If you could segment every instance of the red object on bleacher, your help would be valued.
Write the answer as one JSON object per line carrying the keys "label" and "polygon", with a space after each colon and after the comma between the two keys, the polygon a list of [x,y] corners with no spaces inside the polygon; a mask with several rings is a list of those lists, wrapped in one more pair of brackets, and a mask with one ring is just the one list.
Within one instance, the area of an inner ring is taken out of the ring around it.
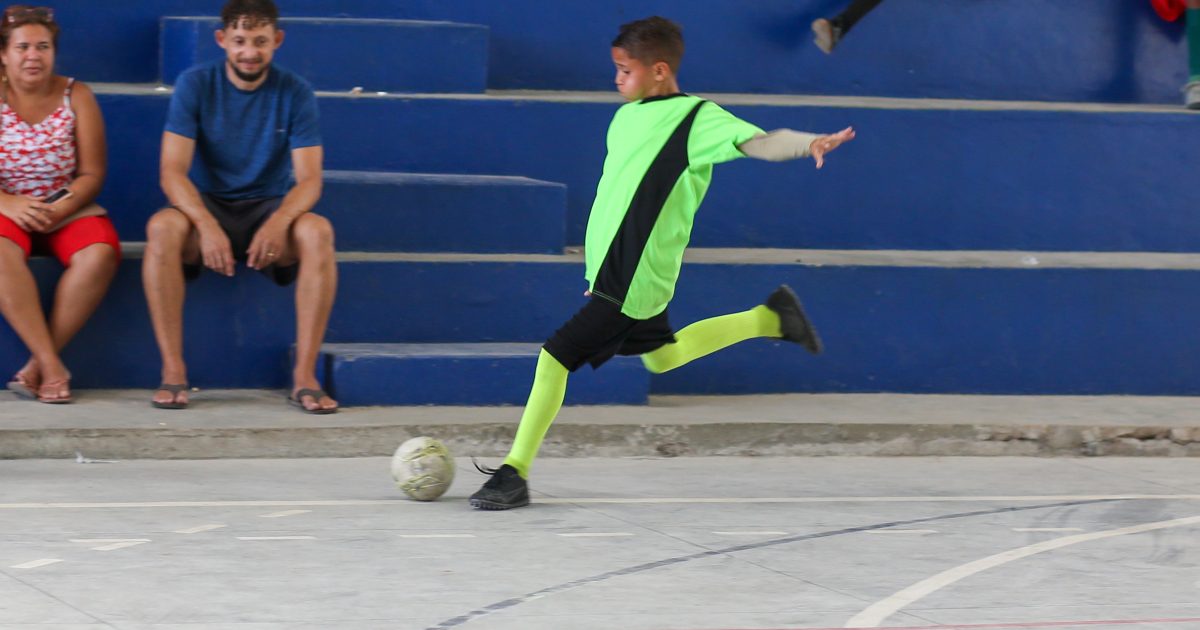
{"label": "red object on bleacher", "polygon": [[1185,0],[1151,0],[1152,5],[1160,17],[1167,21],[1176,21],[1181,17],[1186,9]]}

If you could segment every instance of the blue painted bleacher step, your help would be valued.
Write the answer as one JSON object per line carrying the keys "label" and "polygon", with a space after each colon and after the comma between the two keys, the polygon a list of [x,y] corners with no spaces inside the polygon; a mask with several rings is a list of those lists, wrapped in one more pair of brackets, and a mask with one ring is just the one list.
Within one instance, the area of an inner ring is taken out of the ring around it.
{"label": "blue painted bleacher step", "polygon": [[[540,346],[535,343],[457,343],[453,344],[327,344],[322,348],[326,372],[326,384],[342,405],[523,405],[528,397]],[[581,369],[569,378],[565,404],[646,404],[649,392],[650,376],[638,358],[616,357],[601,370]]]}
{"label": "blue painted bleacher step", "polygon": [[563,185],[521,177],[334,171],[326,171],[322,198],[317,210],[331,219],[335,225],[339,249],[358,251],[466,252],[479,253],[561,253],[565,245],[566,189]]}
{"label": "blue painted bleacher step", "polygon": [[[369,92],[482,92],[486,87],[487,74],[488,28],[480,25],[443,22],[379,19],[285,18],[279,21],[287,36],[276,57],[279,63],[305,77],[317,90],[349,90],[358,86]],[[214,32],[220,28],[219,19],[212,17],[163,17],[161,24],[161,69],[163,82],[170,85],[182,71],[199,61],[221,58],[224,54],[215,42]]]}

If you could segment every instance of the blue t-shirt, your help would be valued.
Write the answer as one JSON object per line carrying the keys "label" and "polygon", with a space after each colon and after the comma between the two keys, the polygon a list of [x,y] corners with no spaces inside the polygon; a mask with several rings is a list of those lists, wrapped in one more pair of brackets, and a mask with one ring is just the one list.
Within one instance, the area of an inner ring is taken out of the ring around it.
{"label": "blue t-shirt", "polygon": [[243,91],[234,86],[225,75],[225,59],[193,66],[178,77],[170,104],[165,131],[196,140],[196,153],[190,175],[198,190],[224,199],[246,199],[284,196],[291,187],[291,150],[321,145],[316,97],[309,83],[293,72],[272,64],[265,82],[254,91]]}

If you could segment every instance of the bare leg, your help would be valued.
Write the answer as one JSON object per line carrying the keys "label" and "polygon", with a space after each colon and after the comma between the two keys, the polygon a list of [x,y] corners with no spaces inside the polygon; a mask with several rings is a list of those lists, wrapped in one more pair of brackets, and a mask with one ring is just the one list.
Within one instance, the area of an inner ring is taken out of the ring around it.
{"label": "bare leg", "polygon": [[[323,217],[308,212],[295,221],[291,229],[288,255],[299,260],[300,265],[295,296],[296,304],[297,330],[296,360],[293,375],[294,391],[305,388],[320,389],[320,384],[315,377],[315,366],[320,347],[323,340],[336,292],[337,276],[333,229],[329,221]],[[307,397],[302,401],[308,409],[334,409],[338,402],[327,396],[317,401]]]}
{"label": "bare leg", "polygon": [[57,350],[61,351],[78,332],[94,312],[102,300],[117,271],[117,254],[110,245],[100,243],[91,245],[77,252],[71,257],[70,264],[60,279],[56,289],[55,301],[50,318],[50,331]]}
{"label": "bare leg", "polygon": [[[0,238],[0,312],[30,351],[32,356],[30,363],[35,366],[35,376],[39,373],[41,380],[60,382],[69,380],[69,374],[58,356],[56,347],[42,309],[35,280],[20,247],[8,239]],[[33,389],[37,392],[37,383],[32,383]]]}
{"label": "bare leg", "polygon": [[[144,288],[156,339],[162,359],[162,382],[168,384],[187,384],[186,366],[183,357],[183,312],[185,285],[182,265],[186,262],[192,264],[200,258],[197,237],[189,219],[178,210],[164,209],[155,214],[147,225],[147,242],[142,271]],[[186,389],[174,395],[162,390],[155,392],[154,401],[164,403],[187,403]]]}

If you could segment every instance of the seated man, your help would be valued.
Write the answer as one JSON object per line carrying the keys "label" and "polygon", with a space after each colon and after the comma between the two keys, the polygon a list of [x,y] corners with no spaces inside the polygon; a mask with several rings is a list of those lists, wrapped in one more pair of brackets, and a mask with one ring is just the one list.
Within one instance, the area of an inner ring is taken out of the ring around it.
{"label": "seated man", "polygon": [[[310,413],[333,413],[338,403],[323,392],[315,376],[315,363],[332,306],[337,280],[332,224],[311,211],[321,195],[323,156],[315,95],[306,81],[288,70],[270,65],[274,53],[284,40],[284,32],[278,28],[278,11],[272,0],[228,0],[221,14],[223,28],[214,34],[227,58],[193,67],[178,77],[162,140],[160,184],[171,206],[156,213],[148,223],[143,279],[156,339],[162,356],[162,382],[152,399],[154,407],[180,409],[188,405],[186,365],[183,360],[182,321],[185,276],[193,280],[205,267],[225,276],[232,276],[239,260],[284,286],[296,281],[297,344],[290,402]],[[198,156],[193,182],[188,175],[194,156]],[[288,168],[294,170],[294,186]]]}

